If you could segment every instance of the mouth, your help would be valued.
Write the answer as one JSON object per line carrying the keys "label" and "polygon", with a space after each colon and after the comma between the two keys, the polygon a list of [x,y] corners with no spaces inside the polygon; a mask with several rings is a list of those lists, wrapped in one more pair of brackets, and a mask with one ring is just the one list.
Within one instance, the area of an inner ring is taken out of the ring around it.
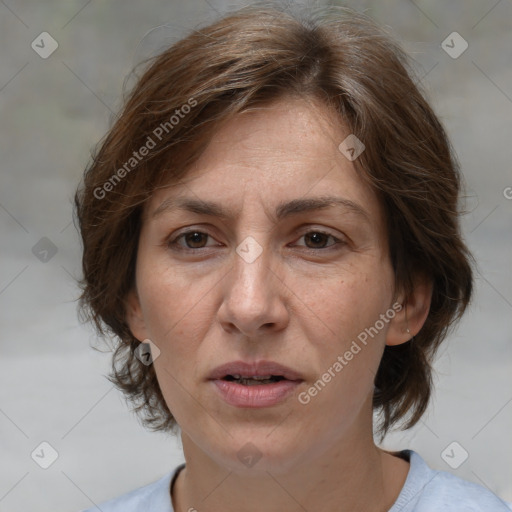
{"label": "mouth", "polygon": [[234,361],[219,366],[213,370],[209,376],[209,380],[216,380],[220,379],[224,380],[233,381],[243,380],[248,381],[256,381],[260,383],[264,381],[275,382],[281,380],[288,380],[292,381],[303,380],[302,376],[298,372],[278,363],[270,361],[247,362],[241,361]]}
{"label": "mouth", "polygon": [[273,406],[282,402],[291,395],[304,380],[298,372],[277,363],[263,361],[256,363],[248,363],[237,361],[220,366],[213,371],[208,380],[214,384],[216,391],[226,403],[235,407],[256,408]]}
{"label": "mouth", "polygon": [[288,380],[281,375],[255,376],[244,376],[237,374],[233,375],[226,375],[222,380],[229,382],[235,382],[242,385],[247,386],[251,386],[264,385],[273,383],[278,382],[282,380]]}

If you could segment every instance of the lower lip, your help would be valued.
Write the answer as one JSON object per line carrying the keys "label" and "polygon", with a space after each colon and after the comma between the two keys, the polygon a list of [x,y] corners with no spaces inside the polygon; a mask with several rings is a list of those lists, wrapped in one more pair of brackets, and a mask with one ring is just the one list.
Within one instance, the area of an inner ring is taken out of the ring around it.
{"label": "lower lip", "polygon": [[236,407],[255,408],[269,407],[278,404],[294,393],[301,381],[282,380],[278,382],[258,385],[248,386],[232,381],[227,381],[218,379],[212,381],[226,403]]}

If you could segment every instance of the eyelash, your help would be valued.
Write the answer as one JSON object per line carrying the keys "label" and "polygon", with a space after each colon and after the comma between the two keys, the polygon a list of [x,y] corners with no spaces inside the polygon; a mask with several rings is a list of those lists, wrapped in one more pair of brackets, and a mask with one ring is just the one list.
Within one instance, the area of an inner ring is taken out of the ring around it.
{"label": "eyelash", "polygon": [[[192,234],[197,234],[204,235],[210,239],[214,239],[208,233],[193,229],[181,233],[166,242],[166,244],[169,249],[185,252],[197,252],[202,249],[208,249],[209,246],[194,248],[180,246],[178,241],[184,240],[187,235]],[[346,245],[346,242],[325,231],[316,229],[307,232],[301,235],[300,239],[308,235],[315,234],[319,234],[324,235],[333,240],[335,242],[325,247],[313,248],[303,245],[304,250],[315,252],[319,250],[324,251],[334,248],[335,246]]]}

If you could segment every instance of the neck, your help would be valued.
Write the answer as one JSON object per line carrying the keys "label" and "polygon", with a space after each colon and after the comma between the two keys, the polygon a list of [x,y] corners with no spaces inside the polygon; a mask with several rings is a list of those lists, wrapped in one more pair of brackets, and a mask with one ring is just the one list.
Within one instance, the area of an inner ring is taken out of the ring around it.
{"label": "neck", "polygon": [[372,436],[370,440],[359,436],[348,441],[344,439],[317,457],[312,457],[285,470],[268,470],[239,472],[216,462],[197,446],[186,434],[181,434],[187,466],[180,472],[174,487],[173,498],[175,512],[205,511],[212,512],[233,512],[241,510],[248,512],[259,512],[263,510],[285,510],[289,512],[303,512],[307,510],[321,510],[325,512],[347,512],[355,510],[364,510],[368,512],[384,512],[389,510],[398,496],[406,478],[409,467],[407,462],[376,447]]}

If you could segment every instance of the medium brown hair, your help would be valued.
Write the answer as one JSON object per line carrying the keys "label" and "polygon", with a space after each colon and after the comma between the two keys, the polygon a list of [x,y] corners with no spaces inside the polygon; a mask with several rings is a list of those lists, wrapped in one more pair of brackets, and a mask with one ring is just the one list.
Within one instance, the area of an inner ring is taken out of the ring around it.
{"label": "medium brown hair", "polygon": [[151,60],[126,100],[120,116],[97,149],[75,196],[75,208],[83,243],[83,271],[80,317],[94,322],[100,335],[114,335],[116,342],[109,379],[124,392],[145,425],[153,430],[171,430],[176,423],[160,389],[153,365],[146,366],[133,354],[140,342],[132,335],[126,321],[125,297],[135,286],[135,265],[144,205],[157,187],[178,182],[197,159],[221,124],[246,110],[292,96],[318,100],[338,115],[340,122],[362,141],[367,148],[353,163],[378,196],[385,210],[390,257],[395,275],[395,288],[410,296],[415,279],[422,275],[434,284],[430,310],[422,329],[411,341],[397,346],[386,346],[375,380],[374,409],[382,414],[381,434],[401,420],[407,429],[418,421],[428,406],[432,384],[431,363],[437,348],[468,305],[472,291],[471,257],[460,235],[458,203],[461,176],[444,130],[419,89],[402,50],[366,16],[340,8],[294,13],[276,6],[252,7],[239,10],[184,38]]}

